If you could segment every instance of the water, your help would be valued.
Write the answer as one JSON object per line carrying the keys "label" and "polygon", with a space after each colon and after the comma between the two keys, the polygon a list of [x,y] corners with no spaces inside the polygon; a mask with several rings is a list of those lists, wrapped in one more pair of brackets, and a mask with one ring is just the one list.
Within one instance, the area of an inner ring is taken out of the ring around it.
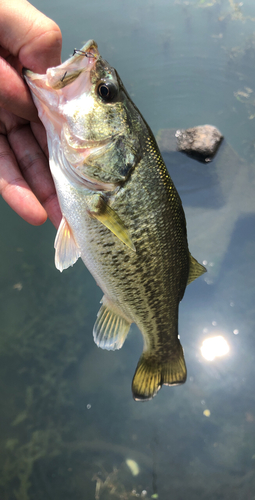
{"label": "water", "polygon": [[[4,500],[128,499],[136,496],[166,500],[255,499],[255,452],[254,429],[255,422],[254,371],[255,346],[254,267],[255,243],[255,202],[254,119],[255,6],[253,0],[238,5],[231,1],[190,1],[156,0],[77,2],[38,0],[33,5],[58,22],[63,32],[63,60],[90,37],[95,39],[103,56],[118,70],[130,94],[155,133],[164,128],[182,128],[207,123],[216,125],[225,136],[225,144],[214,162],[204,165],[179,154],[164,153],[165,160],[182,198],[187,218],[190,250],[198,260],[207,262],[208,273],[188,287],[180,307],[180,333],[188,368],[188,379],[184,387],[163,387],[155,399],[147,403],[134,402],[131,395],[131,382],[142,347],[142,339],[134,326],[121,351],[106,353],[93,344],[92,330],[102,294],[81,261],[61,275],[54,267],[53,245],[55,230],[49,222],[37,229],[22,221],[1,199],[1,255],[0,418],[0,498]],[[222,336],[229,345],[229,353],[212,361],[203,358],[200,348],[205,338]],[[133,475],[125,462],[132,458],[139,466],[139,475]]]}

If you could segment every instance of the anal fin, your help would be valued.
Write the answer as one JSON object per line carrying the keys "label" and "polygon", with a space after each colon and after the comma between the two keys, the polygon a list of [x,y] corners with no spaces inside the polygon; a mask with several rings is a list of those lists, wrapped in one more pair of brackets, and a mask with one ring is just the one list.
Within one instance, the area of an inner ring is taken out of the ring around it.
{"label": "anal fin", "polygon": [[132,390],[134,399],[138,401],[144,401],[152,399],[163,385],[175,385],[184,383],[186,381],[187,375],[186,367],[182,348],[178,340],[179,344],[174,355],[170,355],[168,360],[164,359],[162,362],[157,355],[152,355],[149,353],[144,352],[139,360],[132,384]]}
{"label": "anal fin", "polygon": [[127,335],[130,328],[130,323],[122,314],[116,306],[108,301],[104,296],[102,300],[103,304],[100,309],[98,313],[97,319],[93,329],[93,335],[95,343],[102,349],[113,350],[120,349],[125,341]]}

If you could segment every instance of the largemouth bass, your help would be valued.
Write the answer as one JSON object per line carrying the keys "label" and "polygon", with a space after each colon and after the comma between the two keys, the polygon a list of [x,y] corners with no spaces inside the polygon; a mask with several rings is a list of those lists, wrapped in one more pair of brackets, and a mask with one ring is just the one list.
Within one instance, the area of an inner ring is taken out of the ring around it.
{"label": "largemouth bass", "polygon": [[178,307],[188,283],[203,273],[206,269],[189,254],[187,239],[185,216],[180,198],[167,171],[151,130],[130,98],[117,72],[100,56],[96,43],[91,40],[60,66],[48,69],[44,76],[25,69],[25,77],[33,96],[41,120],[46,128],[51,169],[63,217],[56,236],[55,245],[55,265],[61,271],[71,266],[81,257],[104,294],[93,332],[95,342],[99,347],[110,350],[122,348],[132,322],[136,323],[143,336],[144,348],[133,379],[132,389],[135,400],[147,400],[152,398],[163,384],[170,385],[185,383],[186,369],[184,357],[178,334]]}

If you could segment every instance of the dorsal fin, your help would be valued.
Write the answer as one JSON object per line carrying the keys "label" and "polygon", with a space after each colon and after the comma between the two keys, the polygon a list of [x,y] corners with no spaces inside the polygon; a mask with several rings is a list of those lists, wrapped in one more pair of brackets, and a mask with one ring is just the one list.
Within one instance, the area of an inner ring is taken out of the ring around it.
{"label": "dorsal fin", "polygon": [[207,272],[206,268],[202,265],[190,254],[189,255],[190,265],[189,274],[188,278],[187,285],[206,272]]}

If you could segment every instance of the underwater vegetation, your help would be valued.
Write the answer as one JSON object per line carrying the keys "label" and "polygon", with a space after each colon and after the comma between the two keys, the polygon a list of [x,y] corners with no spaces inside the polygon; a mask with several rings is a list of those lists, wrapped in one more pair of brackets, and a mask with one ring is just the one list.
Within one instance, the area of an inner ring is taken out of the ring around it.
{"label": "underwater vegetation", "polygon": [[[84,296],[89,295],[92,279],[87,272],[84,280],[80,280],[80,265],[70,278],[69,272],[59,278],[52,265],[32,262],[26,248],[17,248],[16,253],[16,262],[8,276],[3,276],[2,283],[5,287],[5,294],[1,294],[2,307],[2,328],[0,338],[0,404],[2,409],[1,416],[0,444],[2,450],[0,460],[0,500],[44,500],[46,490],[49,499],[60,499],[80,498],[79,491],[88,491],[88,498],[95,498],[95,484],[91,479],[96,475],[101,477],[100,487],[97,479],[97,498],[106,498],[109,484],[114,482],[114,498],[131,498],[127,492],[137,490],[136,496],[143,491],[135,480],[126,486],[118,483],[119,472],[112,475],[97,472],[118,466],[118,470],[125,458],[130,455],[147,469],[151,467],[151,461],[144,455],[127,446],[117,446],[114,441],[108,442],[93,419],[84,420],[84,413],[89,414],[91,404],[80,403],[86,410],[80,409],[77,400],[77,380],[82,360],[90,357],[89,346],[93,345],[91,337],[91,326],[96,312],[83,307]],[[89,381],[89,394],[95,392],[97,381],[90,377]],[[124,461],[124,471],[127,477],[132,479],[132,475]],[[100,300],[95,289],[95,309]],[[35,284],[38,280],[40,284],[35,294]],[[11,311],[6,305],[12,301]],[[45,260],[51,258],[46,251]],[[108,370],[114,370],[114,364]],[[82,307],[76,307],[80,302]]]}
{"label": "underwater vegetation", "polygon": [[[73,330],[73,321],[69,313],[72,306],[72,286],[66,284],[67,295],[66,312],[62,309],[54,322],[54,313],[60,302],[64,302],[63,292],[57,283],[51,281],[50,272],[42,281],[42,296],[34,292],[34,277],[41,274],[33,265],[26,264],[24,256],[20,276],[22,283],[18,289],[16,282],[6,295],[13,296],[14,303],[18,294],[21,307],[17,308],[17,317],[4,328],[0,340],[1,374],[2,386],[4,381],[12,379],[19,393],[18,397],[1,391],[2,398],[1,407],[5,408],[6,417],[5,444],[1,435],[1,440],[5,450],[1,455],[1,465],[2,473],[0,483],[1,498],[23,500],[29,499],[30,477],[35,463],[46,456],[50,457],[59,454],[65,428],[63,416],[72,406],[70,373],[82,350],[83,338],[78,329],[85,326],[86,310],[83,318],[73,311],[77,327]],[[75,293],[79,295],[79,286],[75,286]],[[26,304],[23,303],[24,290],[26,294]],[[8,421],[12,415],[12,421],[8,426]],[[10,489],[14,492],[10,496]]]}
{"label": "underwater vegetation", "polygon": [[[226,52],[227,57],[228,71],[233,73],[234,72],[238,75],[239,83],[233,92],[236,102],[235,106],[236,108],[236,112],[245,116],[246,120],[254,120],[255,116],[255,97],[254,74],[253,70],[255,62],[255,33],[253,33],[244,40],[242,44],[231,48],[224,48]],[[255,141],[244,137],[243,141],[244,147],[244,153],[247,158],[253,162],[254,160]]]}
{"label": "underwater vegetation", "polygon": [[232,0],[175,0],[175,4],[181,5],[188,8],[193,7],[198,8],[209,9],[207,10],[213,9],[217,16],[219,21],[239,21],[243,22],[248,21],[255,21],[255,17],[250,15],[246,11],[246,6],[247,2],[244,2]]}
{"label": "underwater vegetation", "polygon": [[235,98],[240,102],[245,105],[245,107],[249,120],[253,120],[255,117],[255,108],[254,79],[253,70],[255,62],[255,33],[253,33],[245,42],[242,46],[232,48],[228,53],[229,61],[229,66],[231,67],[235,66],[236,70],[239,71],[240,87],[234,93]]}
{"label": "underwater vegetation", "polygon": [[[129,500],[135,498],[148,498],[146,490],[138,491],[142,489],[140,486],[139,490],[133,489],[131,491],[127,491],[122,481],[121,476],[123,473],[121,469],[113,468],[113,471],[109,473],[103,469],[101,470],[93,476],[92,481],[96,481],[95,494],[95,500],[106,500],[109,498],[123,500]],[[150,498],[158,498],[158,494],[153,494]]]}

